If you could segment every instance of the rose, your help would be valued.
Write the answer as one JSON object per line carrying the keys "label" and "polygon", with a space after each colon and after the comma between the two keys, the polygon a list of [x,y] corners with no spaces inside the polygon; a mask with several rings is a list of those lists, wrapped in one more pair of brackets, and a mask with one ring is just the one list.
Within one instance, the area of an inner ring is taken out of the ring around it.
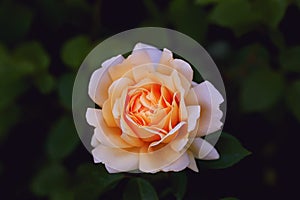
{"label": "rose", "polygon": [[121,172],[139,172],[180,171],[187,167],[198,172],[195,158],[209,160],[218,159],[219,155],[215,148],[201,137],[221,129],[222,110],[218,109],[224,98],[210,82],[205,81],[200,84],[193,82],[193,70],[188,63],[180,59],[174,59],[171,51],[166,48],[162,51],[152,46],[139,43],[134,48],[132,54],[125,59],[121,54],[103,62],[101,67],[92,74],[89,85],[89,96],[102,109],[88,108],[86,114],[87,122],[95,128],[91,141],[93,148],[92,153],[95,163],[103,163],[110,173]]}

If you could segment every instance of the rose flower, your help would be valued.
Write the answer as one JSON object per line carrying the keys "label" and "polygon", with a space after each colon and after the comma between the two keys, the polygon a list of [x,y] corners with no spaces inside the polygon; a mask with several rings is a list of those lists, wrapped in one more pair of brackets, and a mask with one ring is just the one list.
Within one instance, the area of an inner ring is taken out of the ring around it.
{"label": "rose flower", "polygon": [[171,51],[167,49],[160,50],[147,44],[137,43],[131,54],[125,59],[121,54],[109,59],[102,63],[102,67],[98,69],[92,74],[89,85],[89,97],[102,109],[88,108],[86,114],[87,122],[95,128],[91,141],[93,148],[92,153],[95,163],[103,163],[109,173],[126,172],[147,172],[154,173],[160,171],[181,171],[187,167],[198,172],[195,158],[207,160],[218,159],[219,155],[215,148],[201,137],[221,129],[222,112],[219,108],[220,104],[224,101],[222,96],[210,82],[206,81],[199,84],[193,82],[193,70],[188,63],[180,59],[174,59]]}

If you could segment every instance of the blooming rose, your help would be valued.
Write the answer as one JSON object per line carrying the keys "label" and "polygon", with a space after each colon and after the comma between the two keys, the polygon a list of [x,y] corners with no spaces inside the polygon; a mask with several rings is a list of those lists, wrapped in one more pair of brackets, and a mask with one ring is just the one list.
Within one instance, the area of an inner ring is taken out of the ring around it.
{"label": "blooming rose", "polygon": [[180,59],[174,59],[171,51],[167,49],[161,50],[149,45],[138,43],[134,48],[132,54],[125,59],[121,54],[103,62],[101,67],[92,74],[89,85],[89,96],[101,109],[87,108],[86,118],[89,124],[95,127],[91,142],[93,148],[92,153],[95,163],[103,163],[110,173],[123,172],[147,172],[154,173],[160,171],[180,171],[187,167],[198,172],[195,158],[210,160],[219,158],[219,154],[213,146],[201,137],[221,129],[222,111],[218,108],[223,101],[223,97],[210,82],[205,81],[200,84],[193,82],[193,70],[188,63]]}

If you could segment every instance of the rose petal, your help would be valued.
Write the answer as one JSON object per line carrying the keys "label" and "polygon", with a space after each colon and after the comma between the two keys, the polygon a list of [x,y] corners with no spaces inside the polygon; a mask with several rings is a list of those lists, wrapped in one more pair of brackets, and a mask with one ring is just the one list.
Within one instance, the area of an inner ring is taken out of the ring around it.
{"label": "rose petal", "polygon": [[[116,128],[110,128],[108,127],[102,128],[97,127],[94,131],[94,134],[97,140],[101,142],[100,143],[106,146],[118,148],[129,148],[133,146],[124,141],[121,137],[121,133],[120,129]],[[105,132],[106,131],[108,132]]]}
{"label": "rose petal", "polygon": [[133,76],[135,82],[138,83],[144,79],[148,77],[149,77],[149,75],[155,71],[154,68],[153,64],[152,63],[148,63],[146,64],[145,64],[132,68],[132,72]]}
{"label": "rose petal", "polygon": [[116,127],[118,126],[112,113],[112,109],[110,104],[110,100],[109,99],[105,101],[103,105],[102,110],[103,117],[107,126],[110,127]]}
{"label": "rose petal", "polygon": [[190,161],[189,157],[187,153],[184,153],[183,155],[178,158],[180,159],[178,159],[174,162],[168,166],[163,168],[162,171],[166,172],[170,171],[174,171],[176,172],[181,171],[187,167],[189,165]]}
{"label": "rose petal", "polygon": [[189,168],[196,172],[199,172],[195,159],[193,153],[191,151],[187,151],[187,153],[189,157],[190,162],[188,166],[188,168]]}
{"label": "rose petal", "polygon": [[99,109],[92,108],[88,108],[86,112],[86,117],[87,121],[91,126],[98,127],[99,125],[99,118],[101,114],[101,110]]}
{"label": "rose petal", "polygon": [[126,77],[121,77],[123,78],[118,79],[113,82],[109,88],[109,96],[112,102],[113,104],[116,98],[120,98],[122,93],[130,86],[134,84],[134,81]]}
{"label": "rose petal", "polygon": [[139,169],[144,172],[147,172],[154,173],[168,166],[179,158],[182,154],[175,151],[169,146],[171,145],[167,145],[154,152],[148,152],[146,149],[146,153],[140,153],[139,158]]}
{"label": "rose petal", "polygon": [[108,98],[108,89],[111,83],[112,83],[112,80],[109,75],[108,77],[108,73],[107,69],[108,69],[113,65],[115,65],[123,61],[125,59],[120,55],[103,62],[102,64],[102,68],[100,68],[93,72],[92,76],[91,76],[88,89],[88,93],[91,99],[101,107],[106,99]]}
{"label": "rose petal", "polygon": [[188,118],[188,132],[190,132],[195,129],[196,125],[197,125],[197,121],[200,116],[200,106],[187,106]]}
{"label": "rose petal", "polygon": [[160,63],[164,65],[169,65],[170,61],[174,60],[173,59],[173,53],[169,50],[165,48],[164,48],[160,59]]}
{"label": "rose petal", "polygon": [[148,55],[153,63],[158,63],[160,60],[162,53],[162,51],[153,46],[141,43],[137,43],[134,48],[133,50],[133,54],[135,54],[137,52],[142,51],[146,51]]}
{"label": "rose petal", "polygon": [[187,106],[194,105],[199,105],[198,103],[198,99],[193,88],[190,88],[188,91],[186,96],[185,97],[185,102]]}
{"label": "rose petal", "polygon": [[106,165],[105,166],[105,167],[109,173],[117,173],[121,172],[121,171],[114,169]]}
{"label": "rose petal", "polygon": [[220,121],[223,115],[223,114],[219,107],[220,105],[224,100],[222,96],[218,91],[210,82],[206,81],[200,84],[199,84],[193,88],[194,91],[198,99],[198,101],[201,107],[201,111],[199,123],[199,127],[198,131],[197,136],[203,136],[214,132],[220,129],[222,125],[223,125],[221,121]]}
{"label": "rose petal", "polygon": [[179,59],[175,59],[171,61],[170,64],[173,67],[189,81],[187,82],[191,82],[193,79],[193,70],[189,64],[183,60]]}
{"label": "rose petal", "polygon": [[178,133],[177,131],[185,124],[187,123],[183,121],[183,122],[178,123],[170,132],[169,130],[169,133],[161,138],[160,140],[153,142],[149,145],[149,147],[153,147],[160,144],[160,143],[165,142],[167,142],[164,140],[169,140],[171,136],[172,138],[176,136],[176,133]]}
{"label": "rose petal", "polygon": [[94,147],[95,147],[101,143],[97,140],[95,133],[94,135],[93,133],[91,141],[91,146]]}
{"label": "rose petal", "polygon": [[129,171],[138,169],[139,163],[139,158],[138,154],[117,148],[108,147],[100,144],[96,148],[92,150],[92,154],[96,162],[100,162],[99,161],[103,163],[107,166],[116,170],[121,171]]}
{"label": "rose petal", "polygon": [[96,127],[95,132],[92,138],[92,146],[96,146],[96,141],[109,146],[118,146],[121,148],[127,148],[132,146],[128,144],[124,141],[122,139],[120,136],[122,131],[118,128],[114,128],[108,127],[104,121],[102,113],[102,111],[98,109],[88,108],[86,114],[86,118],[89,124],[95,127]]}
{"label": "rose petal", "polygon": [[193,153],[195,157],[204,160],[211,160],[218,159],[219,157],[219,155],[216,149],[209,143],[205,140],[201,138],[195,138],[192,144],[191,143],[190,149]]}
{"label": "rose petal", "polygon": [[111,66],[119,64],[123,62],[124,61],[124,57],[122,55],[118,55],[116,56],[111,58],[105,61],[101,64],[103,66],[101,67],[107,68],[111,67]]}

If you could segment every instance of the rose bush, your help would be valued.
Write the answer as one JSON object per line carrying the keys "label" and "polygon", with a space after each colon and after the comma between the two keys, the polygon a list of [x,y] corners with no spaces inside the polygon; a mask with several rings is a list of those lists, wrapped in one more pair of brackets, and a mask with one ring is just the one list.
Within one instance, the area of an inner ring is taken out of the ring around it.
{"label": "rose bush", "polygon": [[89,85],[89,97],[102,109],[88,108],[86,114],[87,122],[95,128],[91,141],[93,148],[92,153],[95,163],[103,163],[109,173],[124,172],[147,172],[154,173],[160,171],[180,171],[187,167],[198,172],[195,158],[207,160],[218,159],[219,155],[216,149],[202,137],[220,129],[222,125],[221,119],[223,114],[219,107],[224,100],[222,96],[210,82],[205,81],[200,84],[193,82],[193,70],[188,63],[180,59],[174,59],[172,52],[167,49],[160,50],[150,45],[139,43],[134,47],[131,55],[125,59],[121,54],[103,62],[101,67],[92,74]]}

